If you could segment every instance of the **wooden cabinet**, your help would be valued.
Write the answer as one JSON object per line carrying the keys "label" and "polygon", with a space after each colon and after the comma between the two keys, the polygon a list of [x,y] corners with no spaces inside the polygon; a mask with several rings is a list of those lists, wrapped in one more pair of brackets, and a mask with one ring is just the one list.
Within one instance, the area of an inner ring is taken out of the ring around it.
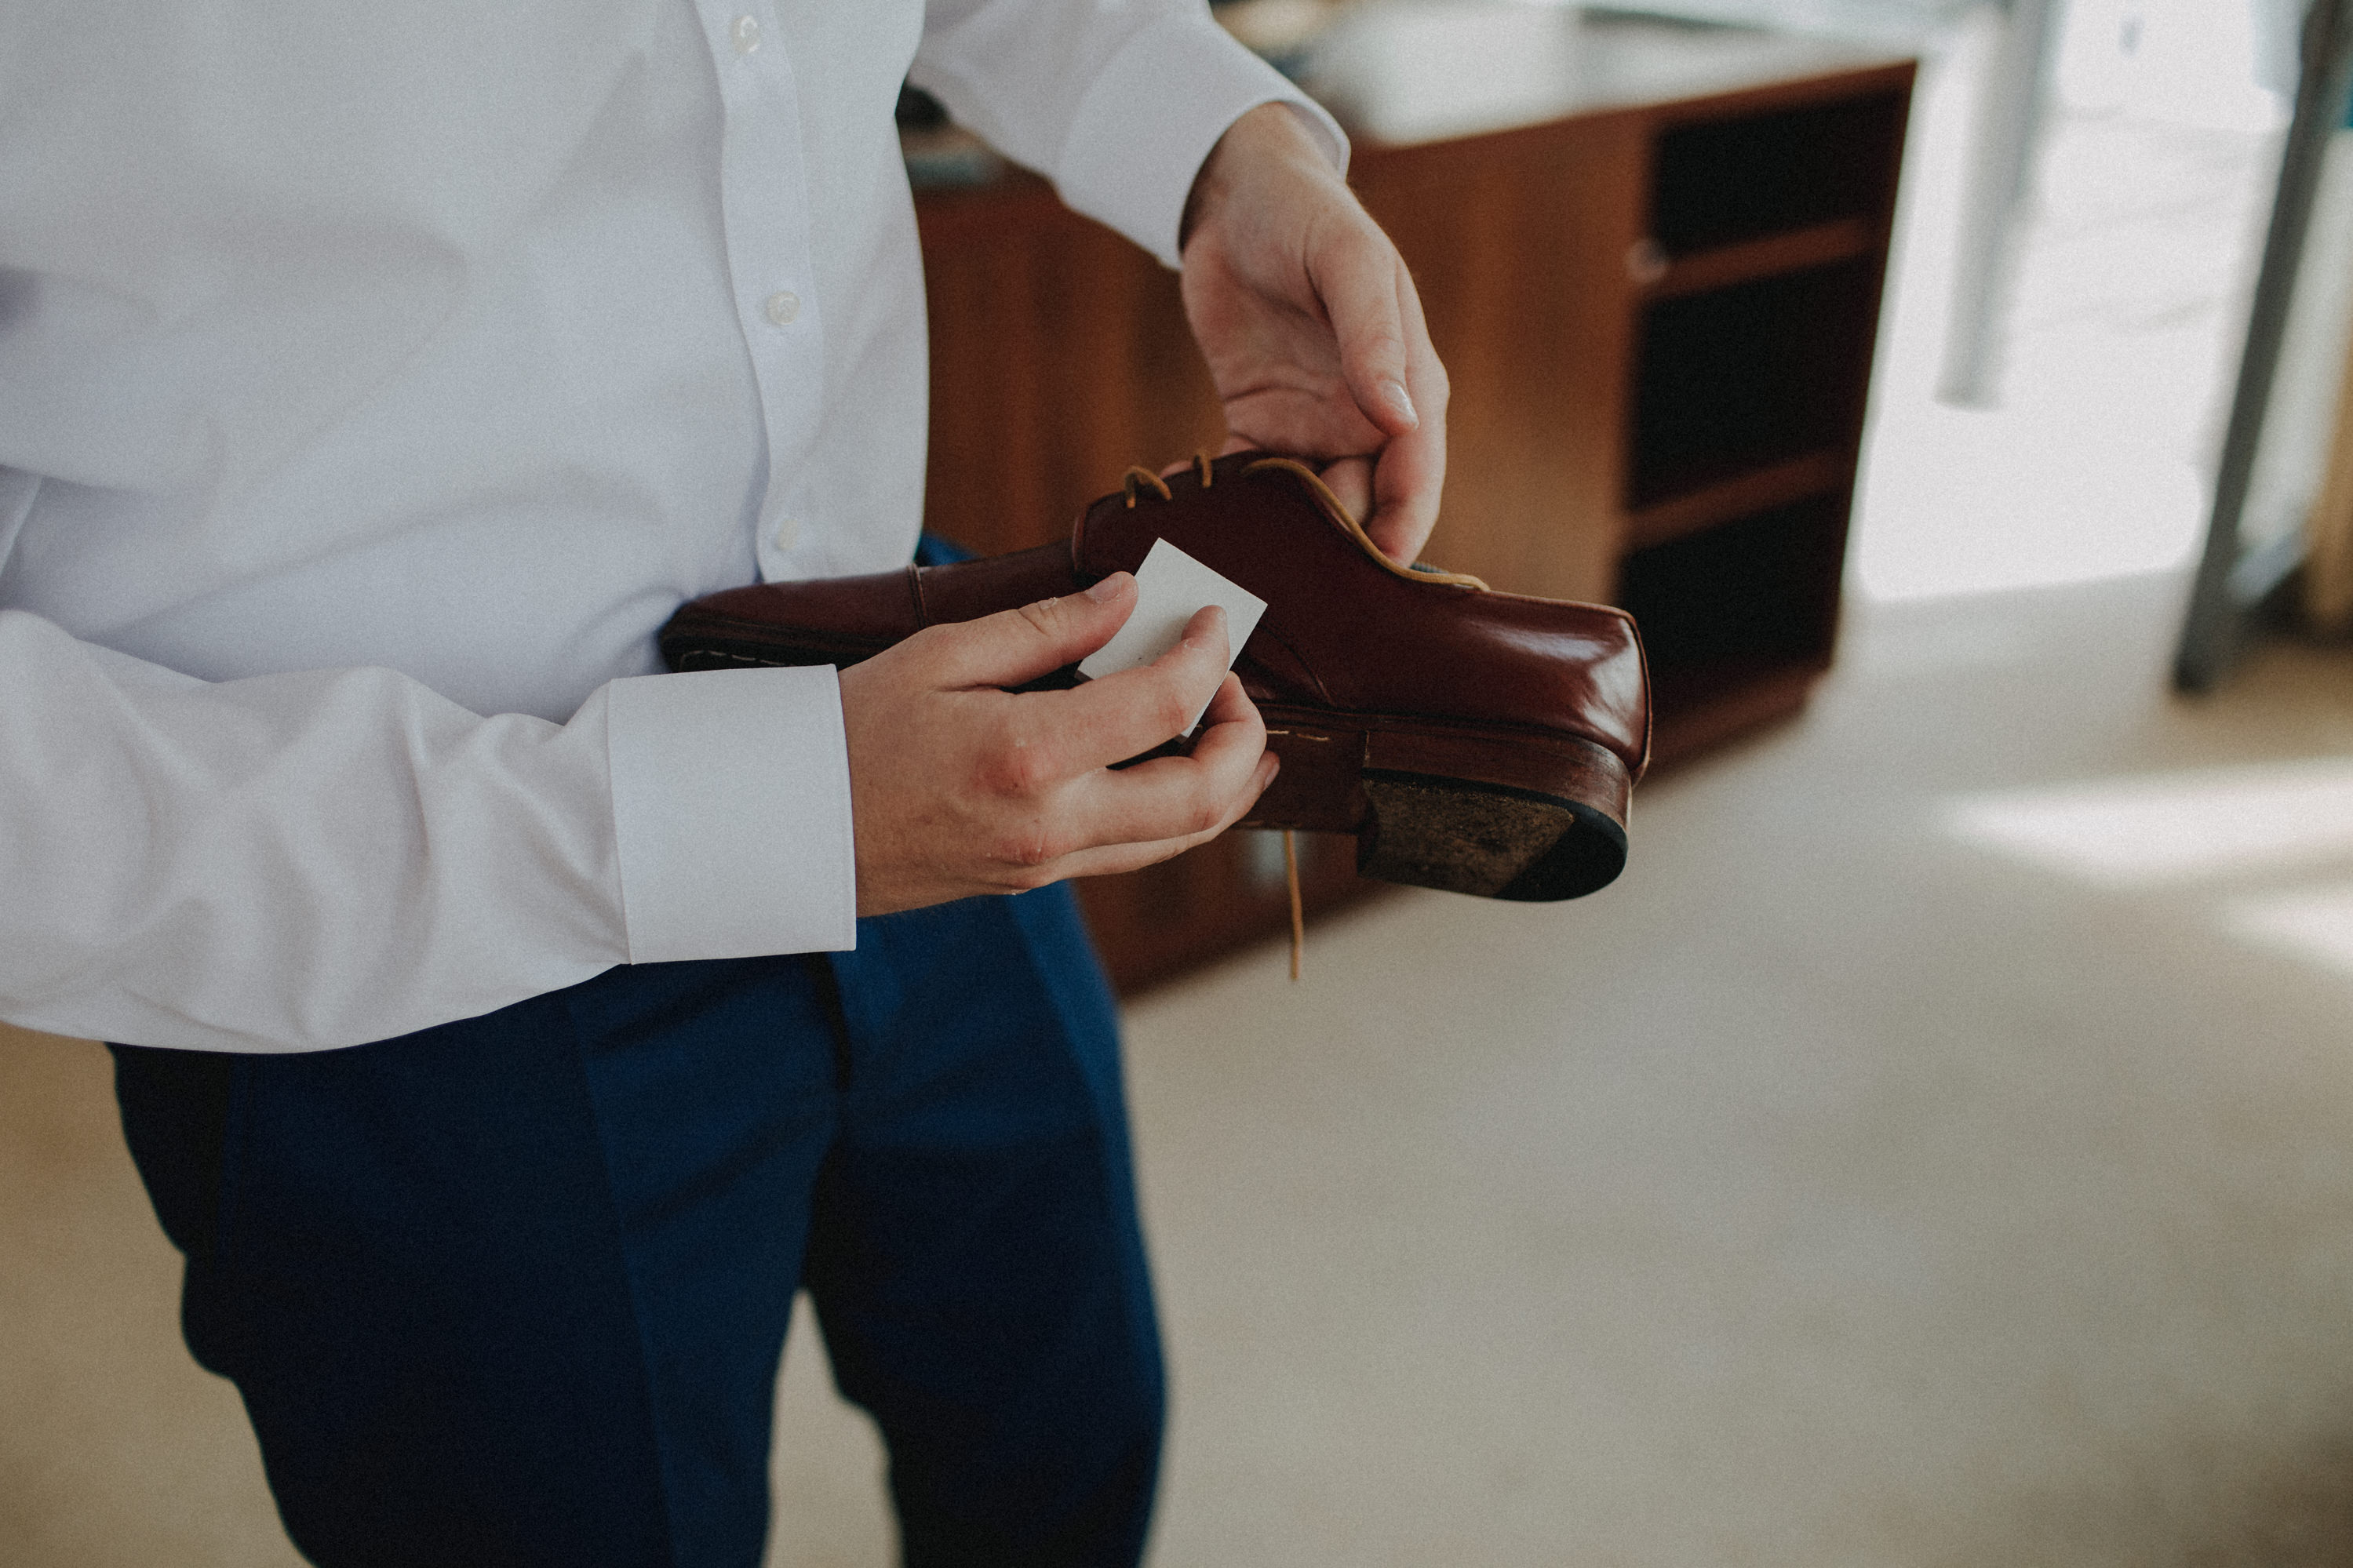
{"label": "wooden cabinet", "polygon": [[[1679,28],[1586,22],[1577,68],[1532,123],[1414,143],[1359,133],[1351,181],[1407,257],[1453,388],[1448,483],[1428,559],[1513,591],[1622,603],[1641,621],[1659,700],[1658,758],[1667,763],[1799,706],[1829,661],[1913,67],[1788,40],[1715,37],[1679,71]],[[1132,462],[1165,463],[1220,442],[1219,409],[1184,323],[1174,278],[1117,237],[1062,209],[1040,181],[1009,174],[983,187],[918,195],[934,340],[928,526],[991,553],[1052,540]],[[1082,889],[1115,979],[1133,989],[1283,925],[1280,847],[1237,833],[1168,865]],[[1350,841],[1301,838],[1309,903],[1321,910],[1361,895]]]}

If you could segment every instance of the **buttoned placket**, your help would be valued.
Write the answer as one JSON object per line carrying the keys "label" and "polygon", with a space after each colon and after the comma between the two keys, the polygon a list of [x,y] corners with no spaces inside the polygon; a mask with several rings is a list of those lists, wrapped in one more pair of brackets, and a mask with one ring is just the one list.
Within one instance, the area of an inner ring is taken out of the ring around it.
{"label": "buttoned placket", "polygon": [[744,0],[696,0],[720,87],[723,117],[722,189],[726,247],[737,313],[758,393],[768,456],[768,479],[760,503],[755,552],[764,580],[790,574],[786,557],[802,538],[794,483],[807,463],[823,387],[824,332],[822,304],[815,288],[807,184],[794,66],[774,8]]}

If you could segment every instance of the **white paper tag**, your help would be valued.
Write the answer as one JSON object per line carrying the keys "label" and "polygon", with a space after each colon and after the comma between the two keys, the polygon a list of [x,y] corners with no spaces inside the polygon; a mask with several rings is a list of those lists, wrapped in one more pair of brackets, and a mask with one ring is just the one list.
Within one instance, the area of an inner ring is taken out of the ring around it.
{"label": "white paper tag", "polygon": [[[1165,540],[1156,540],[1137,572],[1138,603],[1127,621],[1107,644],[1079,664],[1080,674],[1092,679],[1151,663],[1176,646],[1193,615],[1207,605],[1218,605],[1225,610],[1231,658],[1237,656],[1266,607],[1265,602],[1204,565]],[[1191,735],[1201,715],[1198,710],[1184,733]]]}

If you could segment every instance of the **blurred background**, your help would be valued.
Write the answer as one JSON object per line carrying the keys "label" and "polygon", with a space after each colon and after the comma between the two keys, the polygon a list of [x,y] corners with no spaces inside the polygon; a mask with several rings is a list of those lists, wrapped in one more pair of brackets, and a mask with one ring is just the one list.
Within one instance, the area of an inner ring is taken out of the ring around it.
{"label": "blurred background", "polygon": [[[1153,1561],[1163,1568],[1409,1564],[2353,1564],[2353,650],[2332,639],[2353,532],[2347,344],[2353,235],[2340,6],[2250,0],[1681,0],[1635,12],[1460,0],[1237,0],[1227,24],[1335,107],[1358,142],[1354,177],[1413,263],[1455,384],[1453,468],[1432,559],[1518,589],[1628,602],[1643,618],[1660,682],[1662,764],[1639,794],[1626,876],[1579,903],[1525,907],[1355,884],[1345,847],[1311,846],[1305,978],[1285,983],[1279,848],[1250,834],[1086,896],[1129,1003],[1131,1095],[1173,1377],[1174,1425]],[[0,1563],[290,1564],[232,1389],[189,1364],[175,1333],[176,1269],[121,1147],[100,1048],[0,1030]],[[935,320],[932,526],[987,550],[1056,536],[1078,502],[1218,435],[1166,277],[915,100],[902,108]],[[786,1353],[770,1563],[864,1568],[895,1560],[871,1428],[836,1398],[805,1312]],[[2214,637],[2177,694],[2198,614]]]}

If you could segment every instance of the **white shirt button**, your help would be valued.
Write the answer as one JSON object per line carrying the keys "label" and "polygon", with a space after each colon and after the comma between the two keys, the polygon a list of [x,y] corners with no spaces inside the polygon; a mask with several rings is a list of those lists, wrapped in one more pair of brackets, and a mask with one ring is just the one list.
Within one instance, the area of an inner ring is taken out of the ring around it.
{"label": "white shirt button", "polygon": [[797,294],[788,290],[781,290],[768,297],[765,303],[765,314],[773,324],[780,327],[789,325],[797,319],[801,308],[801,300]]}
{"label": "white shirt button", "polygon": [[761,28],[758,20],[752,16],[744,15],[737,17],[731,26],[730,36],[733,47],[739,55],[750,55],[759,47],[761,43]]}
{"label": "white shirt button", "polygon": [[774,531],[773,539],[776,549],[781,552],[790,552],[797,542],[799,526],[797,520],[786,518],[779,521]]}

